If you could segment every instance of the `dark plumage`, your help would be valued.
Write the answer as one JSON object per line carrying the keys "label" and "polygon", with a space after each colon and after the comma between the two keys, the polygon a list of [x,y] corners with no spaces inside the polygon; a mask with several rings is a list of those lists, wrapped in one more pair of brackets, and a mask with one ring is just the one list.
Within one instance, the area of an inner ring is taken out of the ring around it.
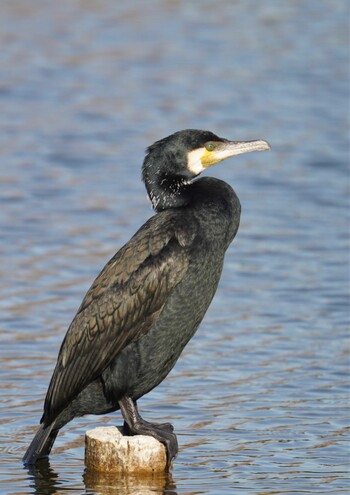
{"label": "dark plumage", "polygon": [[156,212],[106,265],[87,293],[64,338],[46,397],[41,425],[23,459],[25,464],[31,464],[48,455],[60,428],[75,417],[87,414],[102,414],[121,409],[129,434],[147,434],[159,439],[167,448],[168,464],[178,451],[176,437],[170,424],[157,425],[146,422],[139,416],[136,401],[159,384],[174,366],[184,347],[196,331],[215,293],[221,274],[225,252],[237,232],[240,218],[240,203],[232,188],[223,181],[212,178],[193,179],[206,168],[230,156],[248,151],[270,149],[266,141],[233,142],[220,138],[209,131],[185,130],[176,133],[149,146],[143,166],[143,179]]}

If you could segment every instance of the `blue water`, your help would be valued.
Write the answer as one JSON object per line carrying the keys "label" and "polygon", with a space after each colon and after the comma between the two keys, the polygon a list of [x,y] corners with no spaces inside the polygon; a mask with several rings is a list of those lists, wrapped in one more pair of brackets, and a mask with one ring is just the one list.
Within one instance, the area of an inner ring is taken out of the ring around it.
{"label": "blue water", "polygon": [[[0,8],[0,107],[0,232],[0,311],[0,494],[67,493],[129,494],[161,492],[175,494],[340,494],[349,492],[349,197],[349,3],[343,0],[191,1],[152,0],[148,2],[79,1],[41,2],[4,0]],[[87,288],[108,259],[152,213],[139,175],[146,145],[177,130],[190,127],[207,129],[233,140],[268,139],[272,152],[244,155],[215,166],[207,173],[224,179],[235,188],[243,207],[240,231],[228,253],[220,287],[202,325],[168,378],[138,404],[146,418],[173,422],[181,448],[171,476],[146,480],[102,478],[84,472],[84,431],[96,425],[121,423],[120,414],[83,418],[70,423],[59,436],[46,471],[31,474],[21,466],[21,458],[40,420],[43,401],[62,338]]]}

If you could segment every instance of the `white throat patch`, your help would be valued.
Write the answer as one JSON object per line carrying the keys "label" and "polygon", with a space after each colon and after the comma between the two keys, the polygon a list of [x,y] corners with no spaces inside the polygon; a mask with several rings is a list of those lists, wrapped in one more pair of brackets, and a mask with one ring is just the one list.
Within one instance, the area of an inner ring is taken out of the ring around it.
{"label": "white throat patch", "polygon": [[187,158],[188,162],[187,163],[187,167],[189,171],[196,175],[200,174],[205,168],[202,163],[201,159],[205,154],[205,148],[198,148],[188,153]]}

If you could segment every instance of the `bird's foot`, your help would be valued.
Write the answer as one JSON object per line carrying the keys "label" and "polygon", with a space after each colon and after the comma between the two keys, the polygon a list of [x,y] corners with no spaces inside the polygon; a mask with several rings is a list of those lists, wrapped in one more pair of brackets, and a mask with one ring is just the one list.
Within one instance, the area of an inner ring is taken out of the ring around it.
{"label": "bird's foot", "polygon": [[137,408],[136,401],[133,401],[129,396],[124,396],[119,402],[120,407],[124,418],[124,429],[127,435],[146,435],[154,437],[165,446],[167,455],[167,470],[169,470],[172,461],[176,456],[178,452],[178,447],[177,438],[173,430],[173,426],[169,423],[160,424],[158,423],[153,424],[143,419],[139,414]]}
{"label": "bird's foot", "polygon": [[148,425],[151,427],[155,427],[166,432],[173,433],[174,429],[173,425],[170,423],[151,423],[141,418],[143,423],[147,426]]}
{"label": "bird's foot", "polygon": [[[169,433],[173,433],[174,429],[173,425],[170,423],[151,423],[147,421],[140,417],[141,422],[142,422],[145,427],[149,426],[150,428],[155,427],[161,430]],[[124,423],[123,428],[126,435],[128,435],[132,436],[133,434],[131,432],[127,422],[124,421]]]}
{"label": "bird's foot", "polygon": [[176,456],[178,452],[178,444],[176,435],[173,432],[173,427],[170,423],[160,424],[153,424],[140,418],[142,420],[136,422],[130,426],[130,425],[124,422],[124,428],[125,432],[129,435],[141,435],[152,436],[164,445],[166,450],[167,456],[167,470],[169,470],[172,461]]}

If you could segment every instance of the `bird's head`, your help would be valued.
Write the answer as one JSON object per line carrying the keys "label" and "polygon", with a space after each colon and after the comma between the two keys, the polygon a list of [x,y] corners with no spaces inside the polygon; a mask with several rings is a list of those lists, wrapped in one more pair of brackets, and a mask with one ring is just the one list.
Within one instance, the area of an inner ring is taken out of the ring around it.
{"label": "bird's head", "polygon": [[264,140],[246,141],[231,141],[220,137],[209,131],[187,129],[175,133],[152,144],[147,150],[147,154],[144,161],[142,175],[154,208],[158,210],[175,206],[181,206],[186,203],[181,202],[181,193],[186,185],[207,168],[230,157],[247,152],[269,150],[271,146]]}

